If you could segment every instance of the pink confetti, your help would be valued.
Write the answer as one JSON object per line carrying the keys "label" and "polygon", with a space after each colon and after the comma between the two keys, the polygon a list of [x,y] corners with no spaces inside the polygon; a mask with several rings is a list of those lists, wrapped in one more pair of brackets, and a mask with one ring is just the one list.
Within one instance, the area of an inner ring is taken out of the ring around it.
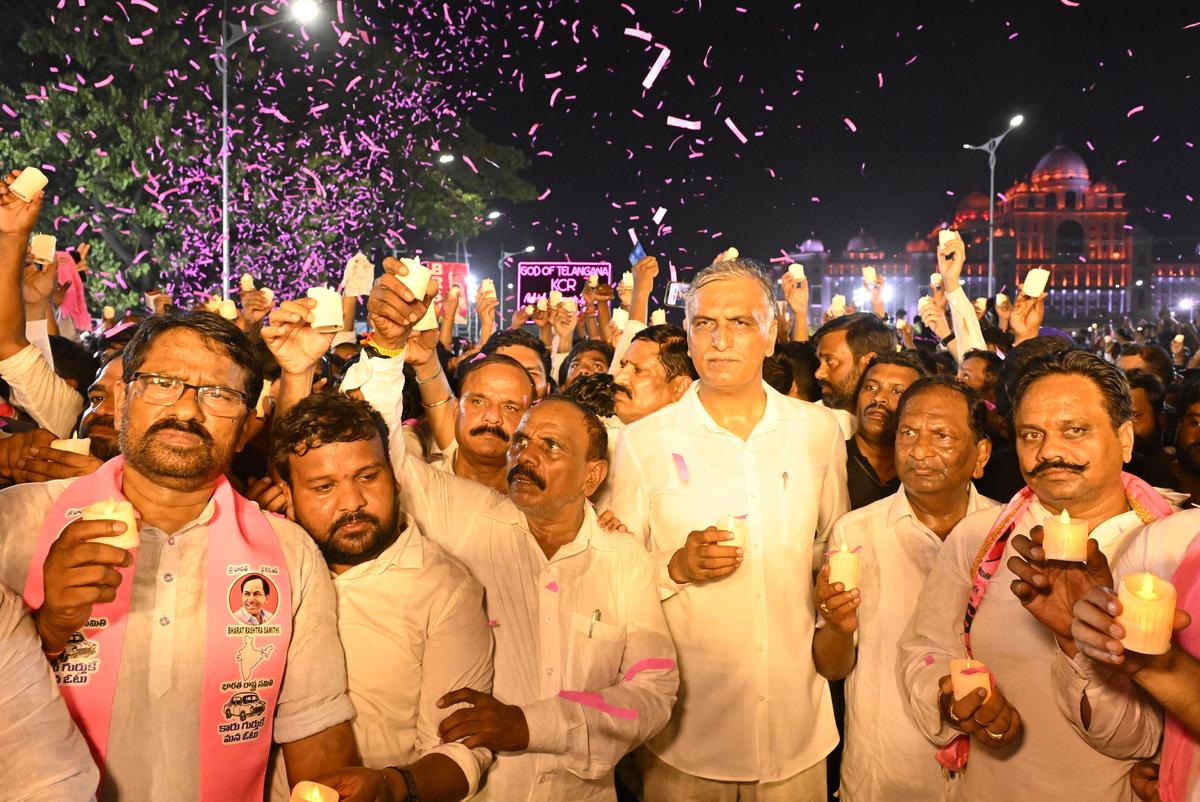
{"label": "pink confetti", "polygon": [[115,80],[114,75],[110,74],[105,78],[93,84],[93,88],[97,89],[102,88],[110,84]]}
{"label": "pink confetti", "polygon": [[676,668],[676,662],[668,658],[645,658],[634,663],[627,671],[624,676],[624,681],[629,682],[638,674],[644,671],[651,670],[670,670]]}
{"label": "pink confetti", "polygon": [[935,661],[933,655],[929,654],[924,656],[923,661],[926,666],[932,665]]}
{"label": "pink confetti", "polygon": [[1138,113],[1144,110],[1144,105],[1139,105],[1132,108],[1127,112],[1127,119]]}
{"label": "pink confetti", "polygon": [[559,586],[557,582],[553,580],[544,587],[552,592],[559,592]]}
{"label": "pink confetti", "polygon": [[848,117],[843,118],[844,123],[851,132],[856,132],[857,128],[853,120]]}
{"label": "pink confetti", "polygon": [[671,52],[669,48],[660,45],[660,51],[658,57],[643,80],[642,85],[646,90],[650,89],[669,58]]}
{"label": "pink confetti", "polygon": [[1073,0],[1059,0],[1063,5],[1069,7],[1079,7],[1080,3]]}
{"label": "pink confetti", "polygon": [[149,10],[154,13],[158,13],[159,9],[155,6],[145,0],[131,0],[131,4],[143,7]]}
{"label": "pink confetti", "polygon": [[690,481],[690,473],[683,456],[677,453],[672,453],[672,458],[675,464],[680,480],[686,483]]}
{"label": "pink confetti", "polygon": [[652,218],[653,222],[657,225],[661,223],[664,218],[667,211],[665,207],[659,207],[655,212]]}
{"label": "pink confetti", "polygon": [[499,626],[499,622],[494,619],[489,619],[487,623],[489,628],[495,628]]}
{"label": "pink confetti", "polygon": [[648,42],[652,41],[653,38],[651,33],[635,28],[624,28],[624,34],[626,35],[641,39]]}
{"label": "pink confetti", "polygon": [[551,189],[547,188],[544,192],[540,194],[537,198],[538,201],[541,201],[547,198],[551,193]]}
{"label": "pink confetti", "polygon": [[725,124],[742,144],[746,144],[748,140],[732,120],[731,118],[727,117],[724,120]]}
{"label": "pink confetti", "polygon": [[599,711],[616,718],[630,720],[636,720],[639,716],[639,711],[632,709],[619,707],[606,702],[601,694],[597,692],[563,690],[558,693],[559,697]]}
{"label": "pink confetti", "polygon": [[683,128],[691,130],[701,130],[701,121],[693,121],[668,115],[666,122],[668,126]]}

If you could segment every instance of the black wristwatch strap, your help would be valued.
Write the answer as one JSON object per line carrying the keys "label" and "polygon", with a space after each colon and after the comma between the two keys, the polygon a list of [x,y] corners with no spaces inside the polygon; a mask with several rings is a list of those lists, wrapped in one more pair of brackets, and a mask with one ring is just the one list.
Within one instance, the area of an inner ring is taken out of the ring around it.
{"label": "black wristwatch strap", "polygon": [[952,331],[952,333],[941,339],[940,341],[943,346],[948,346],[950,342],[951,342],[955,339],[955,335]]}
{"label": "black wristwatch strap", "polygon": [[389,768],[399,773],[404,780],[407,793],[404,802],[420,802],[420,796],[414,779],[412,774],[408,769],[397,766],[390,766]]}

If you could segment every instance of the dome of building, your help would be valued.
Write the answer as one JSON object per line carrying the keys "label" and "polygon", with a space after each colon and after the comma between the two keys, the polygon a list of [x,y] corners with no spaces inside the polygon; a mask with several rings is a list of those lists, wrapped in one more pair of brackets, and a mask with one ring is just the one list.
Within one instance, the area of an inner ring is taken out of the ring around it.
{"label": "dome of building", "polygon": [[1063,145],[1059,145],[1040,159],[1033,171],[1032,180],[1035,184],[1074,179],[1088,181],[1090,177],[1087,166],[1082,157]]}
{"label": "dome of building", "polygon": [[846,247],[846,253],[870,251],[876,251],[879,249],[877,243],[872,237],[868,236],[860,229],[859,233],[851,238]]}
{"label": "dome of building", "polygon": [[812,253],[825,253],[825,247],[822,241],[811,236],[800,245],[800,252],[805,254]]}
{"label": "dome of building", "polygon": [[966,196],[959,205],[958,210],[958,214],[973,212],[977,214],[986,214],[989,207],[989,200],[987,195],[977,191],[973,191]]}

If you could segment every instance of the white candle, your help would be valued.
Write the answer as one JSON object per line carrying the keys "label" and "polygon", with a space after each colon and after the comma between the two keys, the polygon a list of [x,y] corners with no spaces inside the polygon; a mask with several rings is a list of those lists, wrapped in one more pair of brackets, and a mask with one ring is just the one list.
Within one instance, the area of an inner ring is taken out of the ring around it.
{"label": "white candle", "polygon": [[931,274],[930,281],[930,286],[935,289],[941,286],[943,281],[942,277],[940,273],[934,272],[936,273]]}
{"label": "white candle", "polygon": [[127,550],[137,548],[139,541],[139,528],[135,517],[133,505],[126,501],[118,501],[111,498],[85,506],[81,511],[81,519],[85,521],[100,520],[114,520],[126,524],[126,530],[113,536],[94,538],[92,542],[110,545]]}
{"label": "white candle", "polygon": [[632,272],[627,271],[623,273],[621,281],[622,286],[626,288],[633,288],[634,278]]}
{"label": "white candle", "polygon": [[877,272],[875,268],[871,266],[862,267],[862,273],[865,284],[870,285],[874,284],[877,279]]}
{"label": "white candle", "polygon": [[1025,280],[1022,286],[1022,292],[1027,296],[1033,298],[1039,297],[1044,291],[1050,277],[1049,271],[1041,268],[1032,268],[1026,275]]}
{"label": "white candle", "polygon": [[218,313],[224,319],[232,321],[236,320],[238,315],[238,311],[235,303],[229,299],[225,299],[219,304]]}
{"label": "white candle", "polygon": [[839,294],[835,294],[832,299],[830,306],[830,312],[837,316],[839,316],[843,314],[845,310],[846,299],[844,295]]}
{"label": "white candle", "polygon": [[952,685],[952,691],[955,701],[960,700],[979,689],[983,689],[990,697],[991,693],[991,676],[985,664],[977,660],[965,659],[956,659],[950,661],[950,674]]}
{"label": "white candle", "polygon": [[791,277],[797,281],[803,280],[805,278],[805,274],[803,265],[796,263],[791,263],[788,268],[788,272]]}
{"label": "white candle", "polygon": [[309,781],[302,781],[293,788],[289,802],[338,802],[340,797],[337,791],[324,785]]}
{"label": "white candle", "polygon": [[628,325],[629,317],[628,312],[622,308],[617,308],[613,310],[611,318],[612,323],[619,329],[623,330]]}
{"label": "white candle", "polygon": [[489,295],[496,298],[496,291],[494,282],[491,278],[486,278],[481,281],[480,288],[480,293],[483,295]]}
{"label": "white candle", "polygon": [[244,292],[249,292],[255,290],[255,282],[253,276],[248,273],[242,273],[240,280],[240,289]]}
{"label": "white candle", "polygon": [[571,298],[567,298],[563,300],[562,305],[565,310],[573,314],[578,312],[578,307],[575,301]]}
{"label": "white candle", "polygon": [[37,167],[26,167],[9,186],[9,190],[19,198],[27,203],[31,203],[34,197],[48,184],[48,177]]}
{"label": "white candle", "polygon": [[718,545],[728,546],[746,549],[748,545],[748,529],[746,516],[724,515],[716,524],[717,529],[730,532],[733,536],[731,540],[721,541]]}
{"label": "white candle", "polygon": [[1004,293],[998,293],[996,296],[996,305],[1001,306],[1005,305],[1009,303],[1009,297]]}
{"label": "white candle", "polygon": [[341,331],[343,327],[343,308],[341,295],[335,290],[324,287],[314,287],[307,290],[307,297],[317,301],[317,307],[313,310],[314,320],[311,325],[314,330],[325,333]]}
{"label": "white candle", "polygon": [[90,455],[90,438],[71,438],[67,439],[58,439],[54,440],[50,443],[50,447],[54,449],[73,453],[86,456]]}
{"label": "white candle", "polygon": [[549,292],[548,303],[551,308],[557,307],[563,303],[563,296],[561,291],[552,290]]}
{"label": "white candle", "polygon": [[547,299],[541,298],[536,301],[536,309],[539,311],[547,311],[549,307]]}
{"label": "white candle", "polygon": [[740,256],[738,249],[735,247],[729,247],[723,254],[719,261],[726,261],[736,259]]}
{"label": "white candle", "polygon": [[102,316],[104,320],[111,320],[115,318],[115,308],[111,306],[107,305],[102,308]]}
{"label": "white candle", "polygon": [[275,296],[273,290],[264,286],[260,291],[265,298],[268,304],[273,304]]}
{"label": "white candle", "polygon": [[840,582],[844,585],[843,592],[857,588],[859,579],[859,556],[858,552],[850,550],[844,540],[838,548],[831,553],[828,560],[830,568],[828,582],[830,586]]}
{"label": "white candle", "polygon": [[948,243],[961,238],[957,231],[946,229],[941,229],[938,233],[938,242],[939,250]]}
{"label": "white candle", "polygon": [[422,318],[417,323],[413,325],[413,331],[426,331],[432,329],[438,328],[438,323],[434,306],[431,302]]}
{"label": "white candle", "polygon": [[588,276],[588,286],[592,288],[598,287],[599,283],[599,274],[593,273]]}
{"label": "white candle", "polygon": [[44,265],[52,264],[55,260],[56,242],[56,237],[52,235],[42,234],[37,234],[32,237],[30,244],[30,248],[34,262]]}
{"label": "white candle", "polygon": [[399,260],[407,269],[407,275],[395,274],[395,277],[409,289],[417,300],[423,300],[426,294],[428,286],[433,274],[432,270],[422,265],[418,259],[403,258]]}
{"label": "white candle", "polygon": [[1118,588],[1118,599],[1122,607],[1122,613],[1115,619],[1124,629],[1126,634],[1121,642],[1127,650],[1144,654],[1164,654],[1170,647],[1176,603],[1176,589],[1170,582],[1148,573],[1136,573],[1123,578]]}
{"label": "white candle", "polygon": [[667,324],[666,312],[662,309],[656,309],[651,313],[650,326],[663,325]]}
{"label": "white candle", "polygon": [[1087,520],[1071,518],[1064,508],[1059,517],[1047,517],[1043,522],[1043,531],[1044,535],[1043,548],[1047,560],[1057,560],[1075,562],[1086,562],[1087,557],[1088,525]]}
{"label": "white candle", "polygon": [[528,304],[524,307],[526,316],[532,317],[534,313],[535,309],[534,305]]}

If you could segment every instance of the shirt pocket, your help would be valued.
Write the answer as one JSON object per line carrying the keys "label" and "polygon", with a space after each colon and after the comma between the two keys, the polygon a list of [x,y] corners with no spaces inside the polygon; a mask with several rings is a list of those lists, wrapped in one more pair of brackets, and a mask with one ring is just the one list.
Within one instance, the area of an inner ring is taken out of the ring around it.
{"label": "shirt pocket", "polygon": [[594,619],[590,616],[573,611],[571,619],[570,640],[568,646],[564,690],[601,690],[615,684],[621,667],[626,641],[626,632],[624,627]]}

